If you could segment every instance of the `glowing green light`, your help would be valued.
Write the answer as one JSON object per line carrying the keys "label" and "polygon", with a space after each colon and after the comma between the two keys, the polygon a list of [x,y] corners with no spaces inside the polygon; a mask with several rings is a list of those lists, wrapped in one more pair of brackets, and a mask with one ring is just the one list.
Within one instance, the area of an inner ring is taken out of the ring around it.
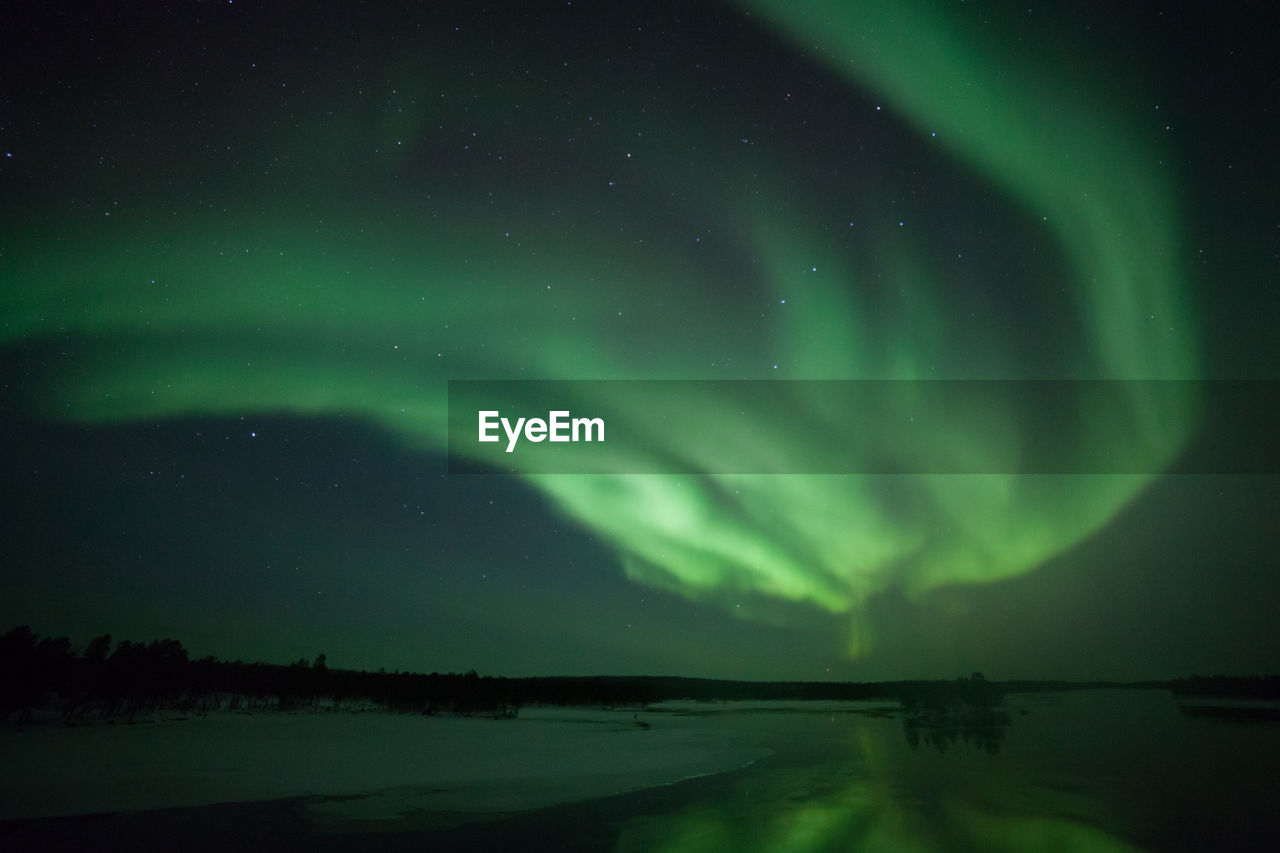
{"label": "glowing green light", "polygon": [[[2,260],[4,342],[56,348],[32,405],[51,417],[98,423],[202,413],[266,412],[355,415],[384,427],[413,451],[443,449],[445,378],[726,378],[921,378],[1038,375],[1027,341],[995,326],[961,335],[946,310],[948,277],[926,254],[927,239],[896,219],[866,226],[862,246],[875,246],[878,267],[824,235],[819,215],[779,172],[727,153],[680,187],[690,206],[734,210],[721,240],[757,278],[731,282],[692,242],[648,247],[594,216],[594,200],[580,197],[573,229],[549,227],[541,214],[507,210],[501,228],[458,197],[457,214],[444,223],[409,204],[370,233],[338,202],[323,210],[271,203],[269,216],[182,214],[163,222],[12,233]],[[558,508],[614,547],[627,572],[641,580],[760,619],[801,619],[808,608],[852,614],[868,597],[895,585],[915,594],[951,584],[988,582],[1025,573],[1100,528],[1145,486],[1146,477],[765,477],[718,475],[736,455],[780,456],[799,449],[785,422],[743,421],[728,398],[697,412],[648,423],[648,453],[690,458],[705,476],[531,476]],[[1066,262],[1072,320],[1033,342],[1038,351],[1064,351],[1072,378],[1195,378],[1197,349],[1180,279],[1173,194],[1153,152],[1087,81],[1044,80],[1035,62],[997,44],[985,44],[928,4],[761,2],[745,3],[848,81],[850,97],[875,92],[896,117],[989,184]],[[1096,412],[1154,468],[1177,452],[1188,428],[1184,402],[1134,397],[1118,411]],[[995,410],[976,439],[954,439],[956,457],[997,458],[1017,448],[1018,423]],[[661,185],[680,158],[645,140],[633,146]],[[672,138],[698,138],[697,118],[673,119]],[[851,654],[867,650],[871,637],[860,622],[848,639]],[[789,414],[822,423],[820,399]],[[748,191],[734,176],[762,169]],[[888,278],[894,286],[871,293],[868,282]]]}

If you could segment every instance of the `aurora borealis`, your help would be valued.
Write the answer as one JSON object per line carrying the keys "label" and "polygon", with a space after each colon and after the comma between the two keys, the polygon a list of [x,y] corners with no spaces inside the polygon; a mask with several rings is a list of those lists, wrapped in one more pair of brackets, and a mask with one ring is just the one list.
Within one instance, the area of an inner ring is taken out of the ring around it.
{"label": "aurora borealis", "polygon": [[[642,672],[758,678],[891,678],[999,668],[1006,677],[1162,677],[1193,669],[1255,671],[1276,653],[1274,477],[737,474],[741,463],[851,440],[819,398],[797,398],[775,417],[746,419],[730,395],[648,419],[662,399],[636,407],[644,455],[684,461],[697,475],[445,475],[447,380],[1182,379],[1275,377],[1276,247],[1272,156],[1221,125],[1222,98],[1271,131],[1275,73],[1249,50],[1245,23],[1227,16],[1197,29],[1239,42],[1231,62],[1188,21],[1152,23],[1144,13],[949,4],[748,2],[687,7],[520,4],[498,10],[389,4],[355,14],[340,3],[302,12],[228,4],[115,18],[106,12],[29,11],[6,61],[0,302],[9,503],[15,510],[0,617],[88,635],[110,630],[183,636],[197,651],[287,660],[325,650],[336,665],[530,674]],[[1117,409],[1081,412],[1152,472],[1176,459],[1197,430],[1196,399],[1151,397],[1137,384]],[[998,465],[1027,440],[1016,411],[992,406],[929,452]],[[908,437],[857,435],[870,452]]]}

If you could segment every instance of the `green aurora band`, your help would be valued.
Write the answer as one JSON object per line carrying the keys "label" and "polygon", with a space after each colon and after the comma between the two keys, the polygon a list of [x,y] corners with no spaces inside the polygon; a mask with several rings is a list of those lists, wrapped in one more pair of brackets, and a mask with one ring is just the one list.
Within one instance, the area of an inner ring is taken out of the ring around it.
{"label": "green aurora band", "polygon": [[[921,235],[869,216],[852,247],[829,236],[824,205],[797,197],[788,165],[761,174],[759,157],[719,143],[726,133],[689,116],[661,143],[629,133],[620,119],[600,144],[631,188],[630,208],[602,211],[551,179],[529,176],[498,217],[464,186],[436,185],[430,202],[381,202],[376,181],[365,203],[349,205],[308,192],[249,194],[251,201],[175,210],[157,199],[87,227],[29,217],[2,258],[4,342],[47,353],[34,407],[47,417],[85,423],[131,422],[196,414],[284,413],[359,416],[388,430],[411,452],[441,452],[445,442],[445,379],[1195,378],[1198,347],[1176,264],[1178,231],[1174,198],[1157,149],[1105,98],[1101,80],[1053,78],[1063,67],[983,33],[963,7],[945,17],[929,3],[745,3],[849,84],[849,93],[875,93],[897,120],[918,131],[923,152],[986,189],[1015,230],[1008,238],[1046,247],[1021,287],[1055,319],[1047,328],[1010,330],[993,321],[957,328],[955,279]],[[1026,573],[1098,530],[1141,491],[1150,477],[724,475],[725,454],[781,455],[796,437],[785,421],[740,423],[731,400],[682,423],[635,416],[652,430],[650,453],[693,460],[702,476],[528,476],[565,514],[613,546],[630,577],[764,621],[800,624],[813,609],[850,616],[849,655],[866,653],[872,636],[856,614],[868,597],[894,587],[918,596],[951,585],[996,581]],[[1135,398],[1114,432],[1155,470],[1176,454],[1192,429],[1189,401]],[[376,132],[418,140],[440,122],[424,75],[407,62],[402,125]],[[995,459],[1017,446],[1017,420],[994,411],[985,430],[952,449],[956,455]],[[699,222],[713,211],[718,230],[703,245],[632,220]],[[342,157],[331,133],[286,142],[311,151],[320,175]],[[539,131],[479,117],[482,135],[535,139]],[[741,277],[740,299],[699,283]],[[694,170],[683,155],[702,138],[711,152]],[[409,145],[398,161],[388,159],[382,179],[416,155]],[[775,140],[768,164],[796,157]],[[821,400],[792,414],[820,420]]]}

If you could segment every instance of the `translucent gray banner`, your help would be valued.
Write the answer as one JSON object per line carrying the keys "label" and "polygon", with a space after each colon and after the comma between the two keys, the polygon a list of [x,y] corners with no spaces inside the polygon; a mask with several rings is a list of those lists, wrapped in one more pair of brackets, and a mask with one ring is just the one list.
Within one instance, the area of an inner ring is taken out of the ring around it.
{"label": "translucent gray banner", "polygon": [[449,381],[448,469],[450,473],[611,474],[870,474],[874,475],[1199,474],[1279,474],[1280,383],[1272,381],[1042,381],[1038,380],[784,381],[465,381]]}

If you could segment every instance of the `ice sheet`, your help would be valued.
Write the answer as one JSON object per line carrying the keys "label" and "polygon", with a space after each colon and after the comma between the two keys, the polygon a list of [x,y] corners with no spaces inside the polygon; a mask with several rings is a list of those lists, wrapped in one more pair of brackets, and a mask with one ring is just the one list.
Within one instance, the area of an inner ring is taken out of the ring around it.
{"label": "ice sheet", "polygon": [[364,713],[254,714],[218,713],[202,718],[131,725],[37,726],[22,732],[0,731],[0,756],[8,771],[0,777],[0,819],[126,811],[298,797],[324,797],[305,806],[315,820],[392,820],[421,810],[502,811],[526,809],[632,790],[740,767],[762,756],[762,750],[742,744],[702,719],[662,713],[553,708],[527,709],[515,720]]}

